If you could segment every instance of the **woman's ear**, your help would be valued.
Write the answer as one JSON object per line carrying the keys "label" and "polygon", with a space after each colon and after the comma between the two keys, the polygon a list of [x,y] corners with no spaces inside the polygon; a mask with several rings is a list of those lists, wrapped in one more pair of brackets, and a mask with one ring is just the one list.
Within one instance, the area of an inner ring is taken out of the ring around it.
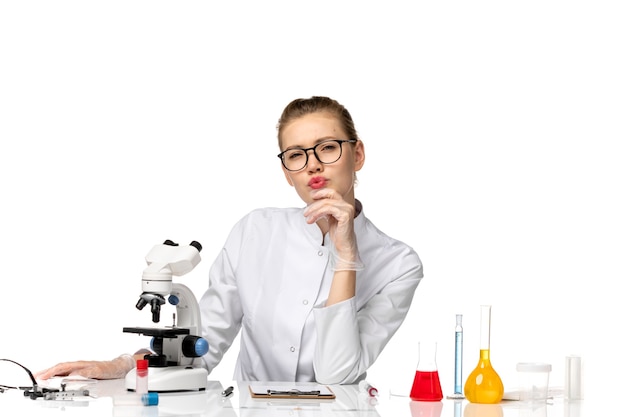
{"label": "woman's ear", "polygon": [[360,170],[363,166],[365,161],[365,153],[363,141],[359,140],[355,143],[354,152],[355,172]]}

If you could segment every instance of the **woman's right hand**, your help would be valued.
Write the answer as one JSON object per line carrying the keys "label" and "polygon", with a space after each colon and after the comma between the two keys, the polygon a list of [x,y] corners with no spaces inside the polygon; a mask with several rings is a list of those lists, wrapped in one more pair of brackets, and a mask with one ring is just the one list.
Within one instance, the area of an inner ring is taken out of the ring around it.
{"label": "woman's right hand", "polygon": [[333,269],[336,271],[356,271],[364,269],[359,256],[354,228],[355,207],[351,204],[345,201],[341,195],[333,189],[327,188],[311,189],[311,196],[313,200],[305,209],[303,213],[306,218],[307,223],[311,224],[323,219],[327,220],[329,237],[333,242],[335,249],[333,253],[334,261]]}
{"label": "woman's right hand", "polygon": [[63,362],[45,370],[39,372],[34,375],[35,379],[46,380],[55,376],[80,376],[95,379],[114,379],[123,378],[130,370],[134,368],[135,364],[134,358],[130,355],[123,355],[110,361],[83,361]]}

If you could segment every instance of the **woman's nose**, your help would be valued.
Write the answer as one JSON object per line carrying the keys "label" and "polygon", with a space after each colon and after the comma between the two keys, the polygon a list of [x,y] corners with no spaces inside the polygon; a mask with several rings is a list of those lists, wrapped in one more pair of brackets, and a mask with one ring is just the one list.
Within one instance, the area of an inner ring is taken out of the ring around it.
{"label": "woman's nose", "polygon": [[308,150],[310,151],[307,151],[308,158],[306,167],[309,172],[316,172],[322,170],[323,165],[319,160],[313,150]]}

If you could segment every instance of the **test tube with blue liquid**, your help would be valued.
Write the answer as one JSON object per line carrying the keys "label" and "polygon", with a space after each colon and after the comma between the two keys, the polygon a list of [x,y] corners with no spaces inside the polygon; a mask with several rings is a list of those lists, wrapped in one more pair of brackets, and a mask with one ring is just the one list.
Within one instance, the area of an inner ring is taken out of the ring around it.
{"label": "test tube with blue liquid", "polygon": [[463,337],[462,314],[456,314],[455,339],[455,355],[454,378],[454,393],[446,397],[450,399],[464,399],[463,391],[462,368],[463,346]]}

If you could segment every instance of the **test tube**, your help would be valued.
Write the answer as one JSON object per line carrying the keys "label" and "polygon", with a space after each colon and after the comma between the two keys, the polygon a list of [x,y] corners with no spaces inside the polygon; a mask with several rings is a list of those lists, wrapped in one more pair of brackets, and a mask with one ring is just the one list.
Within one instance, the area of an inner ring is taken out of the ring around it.
{"label": "test tube", "polygon": [[359,391],[365,393],[371,397],[375,397],[378,396],[378,390],[366,381],[364,380],[363,380],[359,382]]}
{"label": "test tube", "polygon": [[454,387],[454,396],[463,396],[462,389],[462,367],[463,345],[463,335],[462,318],[462,314],[456,314],[455,339],[455,364]]}
{"label": "test tube", "polygon": [[158,397],[158,393],[154,392],[142,393],[144,394],[131,393],[124,395],[118,395],[113,397],[113,406],[153,406],[158,405],[159,398]]}
{"label": "test tube", "polygon": [[138,394],[143,394],[148,392],[148,375],[149,361],[145,359],[141,359],[136,361],[136,387],[135,392]]}
{"label": "test tube", "polygon": [[455,339],[455,354],[454,377],[454,393],[446,396],[448,399],[461,400],[465,398],[462,390],[462,368],[463,346],[463,337],[462,314],[456,314]]}

